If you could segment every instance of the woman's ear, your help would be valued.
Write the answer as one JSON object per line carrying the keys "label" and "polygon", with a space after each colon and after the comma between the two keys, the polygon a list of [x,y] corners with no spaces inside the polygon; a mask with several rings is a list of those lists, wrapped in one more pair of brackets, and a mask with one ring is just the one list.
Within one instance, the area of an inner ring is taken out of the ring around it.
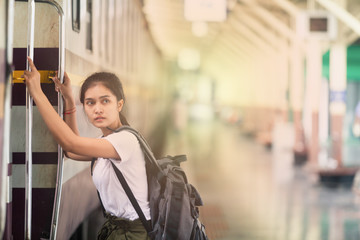
{"label": "woman's ear", "polygon": [[119,102],[118,100],[118,111],[119,113],[122,109],[124,104],[124,100],[122,98]]}

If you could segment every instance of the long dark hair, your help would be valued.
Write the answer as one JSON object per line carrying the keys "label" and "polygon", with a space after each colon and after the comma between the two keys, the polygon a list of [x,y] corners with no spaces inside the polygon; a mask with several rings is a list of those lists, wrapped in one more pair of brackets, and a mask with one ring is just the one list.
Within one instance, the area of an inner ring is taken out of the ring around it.
{"label": "long dark hair", "polygon": [[[84,104],[85,92],[91,87],[98,83],[102,84],[102,85],[108,89],[116,96],[117,100],[118,101],[123,100],[125,104],[125,97],[122,84],[120,80],[115,74],[107,72],[96,72],[88,77],[84,82],[81,87],[80,92],[80,100],[82,104]],[[123,125],[129,125],[129,124],[126,119],[121,112],[119,112],[119,116],[120,120]]]}

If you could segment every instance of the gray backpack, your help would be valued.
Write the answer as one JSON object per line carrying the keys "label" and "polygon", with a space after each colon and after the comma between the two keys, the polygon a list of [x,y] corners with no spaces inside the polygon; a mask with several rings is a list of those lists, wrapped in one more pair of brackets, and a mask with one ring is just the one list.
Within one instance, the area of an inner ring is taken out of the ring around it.
{"label": "gray backpack", "polygon": [[158,240],[208,240],[205,232],[205,228],[199,219],[199,212],[198,207],[203,205],[200,195],[192,185],[188,183],[186,175],[180,165],[181,162],[186,161],[186,156],[182,155],[173,157],[169,156],[156,160],[149,146],[141,135],[135,130],[128,126],[124,126],[116,130],[116,132],[125,130],[134,134],[137,138],[144,153],[146,161],[146,166],[148,181],[149,200],[151,216],[151,224],[147,221],[140,207],[122,174],[116,166],[112,164],[116,174],[151,239]]}

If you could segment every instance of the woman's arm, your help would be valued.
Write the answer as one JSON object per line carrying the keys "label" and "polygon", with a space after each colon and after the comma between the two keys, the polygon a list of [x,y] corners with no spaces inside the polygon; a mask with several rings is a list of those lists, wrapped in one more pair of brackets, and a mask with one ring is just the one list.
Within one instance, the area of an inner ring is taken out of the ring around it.
{"label": "woman's arm", "polygon": [[72,130],[59,116],[52,106],[43,92],[40,85],[40,75],[31,59],[28,57],[29,64],[31,68],[31,71],[24,71],[24,76],[27,87],[36,104],[37,107],[45,123],[55,139],[65,151],[82,156],[91,157],[98,157],[120,159],[120,157],[112,145],[105,139],[97,139],[81,137],[75,134]]}
{"label": "woman's arm", "polygon": [[69,152],[65,152],[65,156],[73,160],[78,161],[90,161],[94,158],[93,157],[85,156],[80,155]]}
{"label": "woman's arm", "polygon": [[68,126],[72,129],[75,134],[79,136],[79,132],[76,117],[76,106],[72,91],[70,78],[68,76],[66,72],[65,74],[63,83],[61,83],[57,76],[57,75],[51,79],[54,81],[56,91],[60,91],[63,97],[64,101],[64,120]]}
{"label": "woman's arm", "polygon": [[[59,79],[57,74],[52,79],[55,84],[55,89],[58,93],[60,91],[64,100],[64,109],[63,118],[65,122],[72,130],[76,135],[80,136],[80,134],[78,128],[76,116],[76,106],[74,97],[72,91],[71,82],[66,72],[64,74],[64,80],[62,84]],[[83,156],[69,152],[65,151],[65,155],[73,160],[82,161],[91,161],[92,157]]]}

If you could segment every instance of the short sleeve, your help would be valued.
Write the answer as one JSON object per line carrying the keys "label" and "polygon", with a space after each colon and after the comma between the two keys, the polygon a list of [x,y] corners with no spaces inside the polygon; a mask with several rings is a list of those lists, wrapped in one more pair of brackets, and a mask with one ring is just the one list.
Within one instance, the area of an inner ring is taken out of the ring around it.
{"label": "short sleeve", "polygon": [[107,140],[113,145],[113,146],[120,157],[121,161],[124,162],[128,161],[132,154],[134,150],[135,146],[139,144],[137,139],[136,136],[129,132],[125,131],[120,131],[122,132],[113,133],[103,138]]}

